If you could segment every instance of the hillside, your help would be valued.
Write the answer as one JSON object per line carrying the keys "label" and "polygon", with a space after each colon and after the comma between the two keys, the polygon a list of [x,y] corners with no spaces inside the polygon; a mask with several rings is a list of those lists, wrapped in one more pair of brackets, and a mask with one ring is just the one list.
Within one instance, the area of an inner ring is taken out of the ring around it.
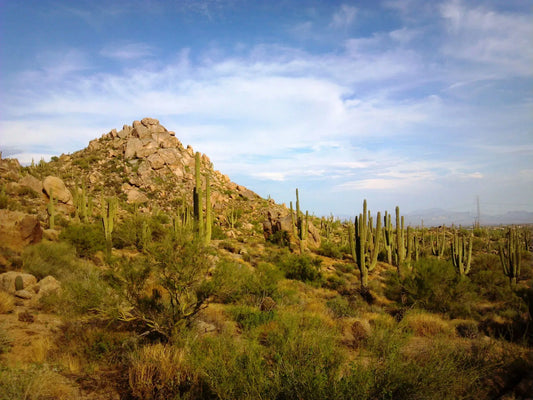
{"label": "hillside", "polygon": [[297,195],[289,207],[264,199],[215,169],[208,157],[183,144],[154,118],[143,118],[90,142],[88,148],[25,167],[11,159],[0,159],[0,399],[259,399],[526,399],[533,391],[533,363],[531,317],[533,310],[533,262],[530,226],[469,229],[407,227],[398,208],[394,215],[369,212],[365,201],[356,224],[307,214]]}

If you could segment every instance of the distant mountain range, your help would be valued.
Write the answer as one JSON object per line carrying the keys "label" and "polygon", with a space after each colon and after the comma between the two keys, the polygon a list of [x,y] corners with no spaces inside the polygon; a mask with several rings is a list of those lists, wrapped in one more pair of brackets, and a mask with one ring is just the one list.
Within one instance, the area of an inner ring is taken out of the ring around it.
{"label": "distant mountain range", "polygon": [[[424,226],[435,226],[456,224],[454,225],[470,226],[474,224],[477,216],[471,212],[457,212],[436,208],[431,209],[419,210],[405,214],[405,223],[414,226],[420,226],[423,220]],[[521,211],[511,211],[500,215],[490,215],[480,214],[480,225],[499,225],[522,224],[533,224],[533,212]]]}

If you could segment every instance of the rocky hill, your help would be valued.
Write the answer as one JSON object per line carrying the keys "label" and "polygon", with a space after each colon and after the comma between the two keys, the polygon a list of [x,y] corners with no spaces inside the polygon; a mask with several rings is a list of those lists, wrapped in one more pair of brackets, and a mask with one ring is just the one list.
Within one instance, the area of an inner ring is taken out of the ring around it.
{"label": "rocky hill", "polygon": [[[51,192],[57,201],[55,210],[66,223],[76,216],[75,196],[83,192],[94,206],[92,213],[99,216],[101,200],[114,196],[125,207],[131,208],[118,211],[126,213],[134,209],[147,213],[156,210],[172,217],[185,208],[192,208],[195,183],[195,150],[190,146],[184,146],[173,132],[161,125],[157,119],[146,118],[125,126],[119,131],[114,129],[91,141],[87,148],[70,154],[63,154],[47,163],[43,161],[24,168],[14,159],[0,159],[0,184],[10,205],[0,210],[0,242],[13,251],[20,252],[25,245],[37,242],[43,237],[41,228],[49,228],[49,206]],[[210,199],[216,225],[223,229],[229,237],[244,237],[269,235],[283,227],[291,235],[293,230],[288,228],[289,210],[283,205],[278,205],[271,199],[265,200],[247,188],[231,181],[228,176],[215,169],[207,154],[200,157],[200,170],[203,188],[209,177]],[[318,245],[320,238],[311,221],[309,225],[311,245]],[[44,235],[53,236],[58,233],[44,229]],[[241,220],[236,230],[235,222],[238,216]]]}

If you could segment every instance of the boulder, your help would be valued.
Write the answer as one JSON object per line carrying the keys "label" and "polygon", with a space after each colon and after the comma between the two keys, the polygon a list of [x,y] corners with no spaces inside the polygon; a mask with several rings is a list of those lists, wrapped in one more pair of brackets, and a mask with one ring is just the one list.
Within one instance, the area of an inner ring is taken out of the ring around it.
{"label": "boulder", "polygon": [[152,169],[156,170],[160,169],[164,167],[165,163],[164,159],[161,157],[159,153],[155,153],[151,155],[146,159],[150,162]]}
{"label": "boulder", "polygon": [[0,290],[13,294],[16,292],[15,284],[15,280],[18,276],[22,276],[23,286],[23,290],[27,289],[36,284],[37,280],[33,275],[26,273],[19,272],[15,271],[10,271],[0,274]]}
{"label": "boulder", "polygon": [[55,199],[62,203],[71,205],[73,204],[72,195],[70,191],[66,187],[64,183],[60,178],[53,176],[47,176],[43,181],[43,188],[48,197],[50,197],[52,191]]}
{"label": "boulder", "polygon": [[175,148],[165,148],[159,150],[158,153],[163,160],[166,165],[176,165],[180,164],[181,156],[180,152]]}
{"label": "boulder", "polygon": [[152,118],[150,118],[146,117],[141,120],[141,122],[144,126],[148,127],[152,125],[159,125],[159,120]]}
{"label": "boulder", "polygon": [[134,120],[133,125],[132,135],[140,139],[151,137],[151,133],[149,129],[139,121],[135,121]]}
{"label": "boulder", "polygon": [[39,297],[53,293],[58,291],[61,287],[61,283],[56,279],[52,276],[49,275],[44,278],[34,285],[28,288],[29,291],[33,291],[38,294]]}
{"label": "boulder", "polygon": [[136,157],[137,151],[141,149],[143,145],[140,139],[135,137],[131,138],[126,142],[125,151],[124,155],[125,159],[131,159],[135,157]]}
{"label": "boulder", "polygon": [[151,138],[146,138],[142,140],[142,142],[143,146],[139,149],[136,152],[136,156],[139,158],[144,158],[149,156],[153,154],[157,151],[159,147],[157,143],[150,137]]}
{"label": "boulder", "polygon": [[40,242],[43,234],[39,221],[35,216],[16,211],[13,211],[5,209],[0,209],[0,242],[2,246],[10,249],[16,252],[21,252],[25,246]]}
{"label": "boulder", "polygon": [[31,175],[25,175],[19,182],[20,185],[31,189],[38,193],[42,194],[43,186],[42,182],[38,179],[35,177]]}
{"label": "boulder", "polygon": [[135,188],[132,188],[126,192],[127,198],[127,202],[130,203],[143,203],[148,201],[149,200],[146,194]]}
{"label": "boulder", "polygon": [[19,298],[27,300],[32,298],[35,295],[31,291],[23,289],[24,290],[19,290],[14,293],[14,296]]}

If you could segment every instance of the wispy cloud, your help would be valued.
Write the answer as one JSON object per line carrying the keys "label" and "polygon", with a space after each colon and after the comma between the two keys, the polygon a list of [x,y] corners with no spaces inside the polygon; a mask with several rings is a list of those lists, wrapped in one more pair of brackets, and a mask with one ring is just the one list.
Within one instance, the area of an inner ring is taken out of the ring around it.
{"label": "wispy cloud", "polygon": [[343,4],[333,15],[330,24],[331,28],[340,29],[346,28],[351,25],[354,21],[357,13],[357,8],[346,4]]}

